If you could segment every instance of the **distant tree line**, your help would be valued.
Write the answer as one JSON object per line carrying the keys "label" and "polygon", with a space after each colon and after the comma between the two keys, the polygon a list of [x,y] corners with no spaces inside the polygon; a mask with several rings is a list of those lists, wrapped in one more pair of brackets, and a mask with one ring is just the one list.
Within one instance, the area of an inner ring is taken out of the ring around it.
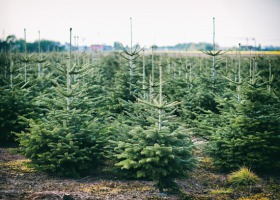
{"label": "distant tree line", "polygon": [[162,50],[184,50],[182,51],[187,50],[196,50],[205,51],[212,50],[212,44],[203,42],[199,42],[201,43],[180,43],[173,46],[153,46],[157,49]]}
{"label": "distant tree line", "polygon": [[[148,48],[152,49],[153,48],[155,50],[161,50],[166,51],[164,50],[173,51],[179,51],[194,50],[207,51],[212,50],[212,44],[203,42],[199,42],[201,43],[181,43],[171,46],[163,46],[153,45]],[[118,42],[114,42],[114,50],[123,50],[123,48],[130,48],[127,46],[123,47],[122,43]],[[134,49],[136,46],[135,44]]]}
{"label": "distant tree line", "polygon": [[[40,52],[50,52],[54,51],[58,52],[65,51],[69,49],[69,44],[64,45],[59,42],[48,40],[41,40],[39,45],[39,41],[29,42],[26,43],[27,48],[27,52],[32,53],[39,52],[39,47],[40,45]],[[190,50],[207,51],[212,50],[212,44],[204,42],[198,43],[181,43],[171,46],[161,46],[153,45],[149,48],[153,48],[154,50],[173,51],[185,51]],[[25,41],[22,39],[17,39],[14,35],[10,35],[4,40],[0,40],[0,52],[6,52],[11,50],[14,52],[25,52],[25,46],[24,48]],[[241,46],[241,50],[256,50],[271,51],[280,50],[280,47],[273,46],[261,47],[262,46],[255,47],[245,46]],[[125,48],[128,48],[128,46],[124,46],[119,42],[114,42],[113,46],[106,45],[110,50],[121,51]],[[83,50],[86,51],[90,49],[89,47],[83,46]],[[80,49],[80,47],[71,47],[74,49]],[[233,50],[238,48],[231,47]]]}
{"label": "distant tree line", "polygon": [[[39,41],[29,42],[26,43],[27,49],[28,52],[31,53],[35,52],[39,52],[39,47],[40,45],[40,51],[43,52],[60,51],[64,51],[66,47],[58,42],[53,41],[49,40],[41,40],[39,45]],[[24,52],[25,49],[24,44],[25,46],[25,41],[22,39],[17,39],[14,35],[11,35],[7,36],[6,40],[0,40],[0,52],[6,52],[11,50],[15,52]]]}

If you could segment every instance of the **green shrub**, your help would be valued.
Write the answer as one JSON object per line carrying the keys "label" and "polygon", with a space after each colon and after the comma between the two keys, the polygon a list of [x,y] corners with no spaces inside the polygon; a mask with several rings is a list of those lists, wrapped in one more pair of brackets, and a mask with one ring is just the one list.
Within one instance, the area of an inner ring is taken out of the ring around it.
{"label": "green shrub", "polygon": [[[209,150],[211,157],[213,157],[215,165],[219,166],[224,170],[229,170],[236,169],[240,166],[247,166],[252,169],[260,171],[277,169],[279,163],[280,145],[279,147],[280,139],[280,122],[279,118],[280,108],[279,98],[272,94],[262,88],[254,87],[244,87],[242,93],[242,98],[241,102],[236,101],[222,100],[224,101],[219,103],[222,105],[220,118],[221,124],[216,129],[209,143]],[[231,105],[226,105],[226,102],[230,102]]]}
{"label": "green shrub", "polygon": [[89,122],[83,122],[76,118],[72,120],[82,125],[78,128],[70,125],[61,124],[54,120],[45,120],[42,122],[37,122],[31,121],[29,132],[22,132],[19,136],[21,149],[23,153],[27,158],[31,159],[33,164],[40,170],[56,174],[61,176],[78,177],[89,171],[91,169],[99,165],[102,157],[100,152],[101,146],[101,142],[99,142],[100,137],[98,133],[99,126]]}
{"label": "green shrub", "polygon": [[16,88],[10,89],[6,89],[5,90],[3,86],[0,90],[0,97],[1,95],[0,102],[0,146],[6,144],[15,143],[16,137],[15,133],[19,133],[27,128],[29,124],[22,118],[32,118],[36,119],[37,115],[36,113],[38,108],[33,104],[33,97],[30,93],[28,89]]}
{"label": "green shrub", "polygon": [[124,170],[134,171],[138,178],[148,178],[157,182],[157,186],[160,190],[174,188],[173,182],[174,178],[182,176],[187,171],[192,169],[195,165],[195,160],[192,154],[194,147],[187,133],[179,129],[172,132],[171,133],[169,128],[165,127],[159,132],[155,127],[151,127],[145,131],[142,127],[137,127],[130,131],[127,141],[120,141],[117,148],[115,149],[117,157],[119,161],[116,166]]}

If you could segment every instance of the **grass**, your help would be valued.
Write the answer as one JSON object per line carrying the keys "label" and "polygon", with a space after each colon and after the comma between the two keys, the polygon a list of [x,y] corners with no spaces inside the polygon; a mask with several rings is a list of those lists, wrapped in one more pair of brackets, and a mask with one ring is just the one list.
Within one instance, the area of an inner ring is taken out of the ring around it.
{"label": "grass", "polygon": [[247,197],[243,197],[237,199],[239,200],[270,200],[270,198],[265,196],[262,194],[257,194],[255,195]]}
{"label": "grass", "polygon": [[228,176],[228,180],[229,184],[233,186],[234,187],[243,187],[250,186],[254,185],[260,181],[261,179],[248,168],[246,167],[242,167],[237,171],[233,172]]}
{"label": "grass", "polygon": [[215,195],[224,194],[232,194],[233,193],[233,189],[229,188],[221,188],[219,189],[211,190],[210,193]]}
{"label": "grass", "polygon": [[31,173],[36,172],[36,170],[30,166],[31,162],[29,159],[23,159],[19,160],[15,160],[7,162],[6,163],[0,162],[0,168],[2,169],[6,169],[12,171],[16,173]]}

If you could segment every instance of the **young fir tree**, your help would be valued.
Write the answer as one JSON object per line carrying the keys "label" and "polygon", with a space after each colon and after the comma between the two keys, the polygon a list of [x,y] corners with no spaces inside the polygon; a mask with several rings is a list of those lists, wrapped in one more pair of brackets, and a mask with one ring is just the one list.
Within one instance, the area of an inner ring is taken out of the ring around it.
{"label": "young fir tree", "polygon": [[11,49],[9,53],[4,56],[2,53],[1,58],[6,58],[5,69],[6,67],[4,74],[0,74],[2,75],[0,90],[0,97],[1,95],[0,102],[0,137],[1,145],[14,141],[14,137],[13,132],[21,131],[23,129],[18,122],[18,111],[24,110],[25,106],[18,103],[22,94],[20,88],[23,84],[18,75],[18,66],[14,64],[14,58],[12,54]]}
{"label": "young fir tree", "polygon": [[48,95],[42,95],[39,104],[43,104],[47,108],[47,112],[43,118],[39,121],[30,120],[30,130],[19,134],[20,147],[26,157],[31,159],[34,164],[40,169],[48,172],[52,172],[59,175],[74,176],[79,176],[99,164],[102,156],[100,151],[102,142],[100,138],[102,126],[94,119],[91,108],[94,107],[94,99],[90,99],[86,93],[88,85],[84,84],[78,79],[74,79],[74,74],[88,74],[88,65],[84,65],[81,69],[77,70],[71,63],[73,57],[70,51],[67,67],[60,69],[63,72],[53,88],[54,92]]}
{"label": "young fir tree", "polygon": [[[114,77],[114,81],[111,85],[107,87],[108,94],[108,109],[112,113],[119,114],[123,114],[126,109],[131,107],[131,104],[136,101],[136,97],[140,94],[142,85],[140,80],[141,76],[138,68],[135,63],[140,55],[138,54],[141,50],[137,44],[135,48],[131,53],[124,49],[124,55],[120,55],[124,58],[129,61],[129,65],[121,68],[115,73]],[[128,64],[123,62],[123,66]]]}
{"label": "young fir tree", "polygon": [[[221,75],[224,70],[221,64],[223,60],[221,57],[225,52],[221,50],[217,50],[215,42],[215,18],[213,18],[213,47],[212,51],[203,51],[203,53],[211,57],[210,61],[211,63],[211,67],[201,65],[201,58],[195,63],[192,59],[186,58],[185,67],[181,64],[173,66],[173,69],[168,69],[174,73],[168,81],[170,85],[169,84],[168,91],[172,92],[166,95],[171,99],[175,96],[180,96],[183,102],[180,106],[180,108],[178,112],[183,121],[190,127],[195,127],[196,131],[195,132],[201,136],[208,138],[214,130],[208,127],[216,127],[219,123],[218,117],[219,111],[217,108],[217,102],[215,102],[215,95],[222,95],[225,89],[228,85]],[[176,70],[177,67],[180,70]]]}
{"label": "young fir tree", "polygon": [[15,133],[18,133],[24,130],[28,125],[28,124],[24,123],[23,124],[19,118],[19,117],[24,115],[25,116],[30,115],[30,109],[32,108],[32,104],[31,102],[32,98],[30,98],[26,92],[26,89],[21,88],[19,87],[15,87],[11,89],[10,88],[6,88],[2,86],[0,89],[0,97],[1,95],[0,104],[0,125],[1,123],[0,130],[0,146],[12,143],[15,143],[16,136]]}
{"label": "young fir tree", "polygon": [[130,46],[128,49],[123,47],[123,54],[120,54],[123,58],[129,62],[129,66],[126,68],[128,69],[126,73],[129,73],[129,81],[126,81],[126,82],[129,86],[128,88],[126,87],[129,91],[129,96],[135,96],[135,94],[139,93],[139,91],[140,87],[136,84],[138,82],[139,78],[138,66],[136,65],[135,64],[136,59],[141,55],[139,54],[142,50],[138,44],[134,46],[133,47],[133,42],[132,35],[133,37],[132,30],[132,18],[130,18],[130,31],[131,29],[130,37],[131,35],[130,42]]}
{"label": "young fir tree", "polygon": [[140,124],[137,126],[132,127],[132,130],[128,132],[127,137],[123,140],[119,141],[115,150],[117,161],[116,166],[124,170],[133,171],[138,178],[150,178],[156,182],[161,193],[166,189],[171,190],[175,186],[174,179],[177,177],[181,176],[186,172],[192,169],[195,165],[195,160],[192,153],[194,148],[188,132],[174,122],[173,126],[169,121],[171,117],[170,113],[166,112],[172,107],[178,104],[178,102],[174,102],[169,104],[163,100],[162,91],[162,80],[161,65],[160,68],[160,79],[159,88],[160,88],[158,100],[153,99],[153,103],[139,99],[139,102],[148,109],[153,109],[153,116],[149,119],[154,123],[147,126]]}
{"label": "young fir tree", "polygon": [[37,94],[34,90],[41,91],[44,89],[38,86],[36,79],[25,82],[21,75],[21,68],[18,57],[10,50],[8,54],[6,55],[7,59],[6,67],[5,71],[0,88],[0,97],[1,95],[0,104],[0,138],[1,144],[15,143],[16,137],[16,133],[23,131],[28,127],[28,123],[23,119],[28,118],[37,118],[38,108],[34,103],[34,100]]}
{"label": "young fir tree", "polygon": [[268,92],[264,85],[266,84],[260,84],[257,80],[252,85],[242,86],[241,91],[242,99],[239,103],[236,99],[231,99],[219,98],[218,102],[221,112],[220,119],[221,123],[211,138],[209,150],[211,156],[213,156],[215,164],[225,170],[236,169],[241,166],[246,166],[256,170],[269,169],[276,169],[280,162],[279,158],[280,150],[279,144],[280,142],[280,106],[279,98],[273,94]]}
{"label": "young fir tree", "polygon": [[167,82],[166,95],[171,101],[174,97],[181,98],[182,101],[177,112],[180,117],[185,123],[189,128],[195,128],[193,131],[201,136],[208,138],[212,131],[209,127],[216,127],[218,123],[217,116],[219,112],[217,108],[217,102],[215,102],[215,95],[222,93],[225,87],[224,81],[221,80],[220,74],[221,68],[216,68],[215,85],[215,94],[213,91],[213,79],[211,71],[208,67],[204,66],[198,67],[196,63],[200,60],[194,59],[193,61],[189,59],[189,61],[185,70],[181,72],[186,73],[180,77],[180,76],[169,78]]}

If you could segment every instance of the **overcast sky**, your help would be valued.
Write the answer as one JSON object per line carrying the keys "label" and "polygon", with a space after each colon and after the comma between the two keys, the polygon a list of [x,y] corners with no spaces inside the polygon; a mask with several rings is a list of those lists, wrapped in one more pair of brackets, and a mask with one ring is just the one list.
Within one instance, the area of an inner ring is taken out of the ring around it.
{"label": "overcast sky", "polygon": [[243,44],[256,45],[261,44],[262,46],[271,45],[276,45],[280,46],[280,0],[164,0],[70,0],[0,0],[0,27],[1,33],[0,38],[6,37],[11,34],[15,34],[17,38],[24,38],[24,27],[27,31],[27,41],[33,41],[38,39],[38,29],[41,33],[41,38],[58,41],[64,44],[69,41],[69,28],[73,27],[73,35],[79,36],[79,44],[101,44],[105,43],[111,45],[116,41],[120,42],[126,45],[130,43],[130,17],[132,18],[133,26],[133,44],[138,43],[142,46],[148,47],[153,44],[160,45],[173,45],[178,43],[197,42],[212,42],[212,23],[213,17],[215,17],[216,27],[216,42],[222,46],[237,46],[239,42]]}

